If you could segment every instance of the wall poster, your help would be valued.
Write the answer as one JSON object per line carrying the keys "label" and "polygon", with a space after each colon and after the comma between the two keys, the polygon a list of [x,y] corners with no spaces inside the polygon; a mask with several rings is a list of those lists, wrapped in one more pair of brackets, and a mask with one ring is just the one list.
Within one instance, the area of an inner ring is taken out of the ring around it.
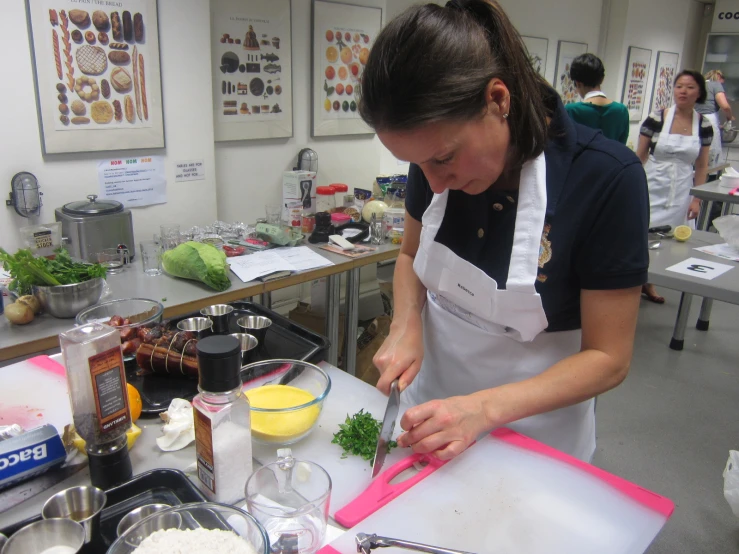
{"label": "wall poster", "polygon": [[164,147],[157,9],[157,0],[119,0],[115,2],[82,2],[78,0],[26,0],[40,130],[43,152],[50,154]]}
{"label": "wall poster", "polygon": [[679,54],[665,51],[658,51],[655,71],[650,110],[650,114],[668,108],[672,103],[674,80],[677,73],[679,58]]}
{"label": "wall poster", "polygon": [[215,141],[292,137],[293,133],[291,41],[291,0],[210,0],[211,16],[211,42],[214,130]]}
{"label": "wall poster", "polygon": [[312,136],[323,136],[357,134],[368,134],[374,132],[362,120],[358,113],[356,90],[369,54],[382,24],[382,9],[365,7],[322,0],[313,0],[312,47],[313,51],[312,66]]}
{"label": "wall poster", "polygon": [[535,69],[541,76],[545,76],[547,62],[548,44],[548,39],[535,37],[521,36],[522,39],[527,49],[530,61]]}
{"label": "wall poster", "polygon": [[570,69],[572,61],[578,56],[587,52],[589,46],[585,43],[573,42],[560,40],[558,44],[557,58],[555,70],[554,88],[559,92],[564,104],[568,104],[580,101],[579,95],[575,89],[574,84],[570,77]]}
{"label": "wall poster", "polygon": [[643,115],[643,109],[646,103],[647,82],[652,52],[651,50],[630,46],[628,52],[627,62],[624,79],[624,83],[622,95],[622,103],[625,104],[629,112],[629,120],[632,122],[641,122]]}

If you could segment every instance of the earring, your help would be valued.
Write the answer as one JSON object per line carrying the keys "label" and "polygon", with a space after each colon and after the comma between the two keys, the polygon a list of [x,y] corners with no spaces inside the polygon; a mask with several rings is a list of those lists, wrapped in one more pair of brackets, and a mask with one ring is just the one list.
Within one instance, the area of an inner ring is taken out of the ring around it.
{"label": "earring", "polygon": [[507,119],[509,114],[507,113],[502,115],[503,119]]}

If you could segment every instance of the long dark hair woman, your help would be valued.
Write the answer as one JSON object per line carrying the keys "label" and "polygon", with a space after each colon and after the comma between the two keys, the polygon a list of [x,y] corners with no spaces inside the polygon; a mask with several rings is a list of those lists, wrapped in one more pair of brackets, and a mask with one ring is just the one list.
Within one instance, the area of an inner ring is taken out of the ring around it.
{"label": "long dark hair woman", "polygon": [[631,358],[641,287],[646,281],[648,264],[647,236],[648,200],[644,171],[637,157],[623,146],[571,121],[556,93],[533,69],[520,36],[499,4],[492,0],[454,0],[443,7],[433,4],[413,6],[385,26],[372,49],[361,81],[360,114],[394,156],[411,162],[406,203],[405,235],[394,278],[395,313],[390,333],[374,360],[382,375],[377,387],[386,393],[396,378],[410,408],[402,416],[400,444],[446,459],[459,454],[480,435],[503,424],[583,459],[591,459],[595,445],[593,397],[618,385],[627,374]]}

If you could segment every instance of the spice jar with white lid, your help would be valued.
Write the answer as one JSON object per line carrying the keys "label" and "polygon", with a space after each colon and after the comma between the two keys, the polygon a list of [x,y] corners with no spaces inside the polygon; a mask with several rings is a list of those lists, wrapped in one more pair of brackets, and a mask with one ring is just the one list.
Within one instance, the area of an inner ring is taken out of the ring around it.
{"label": "spice jar with white lid", "polygon": [[252,472],[250,406],[248,400],[241,390],[241,345],[237,339],[228,335],[214,335],[198,341],[197,348],[199,371],[198,394],[193,401],[198,487],[212,501],[233,504],[243,498],[244,484]]}
{"label": "spice jar with white lid", "polygon": [[344,204],[344,199],[348,192],[348,185],[341,183],[334,183],[330,185],[334,190],[335,196],[335,206],[337,209],[345,207]]}
{"label": "spice jar with white lid", "polygon": [[333,186],[320,186],[316,188],[316,212],[327,212],[331,213],[336,207],[335,198],[335,192]]}

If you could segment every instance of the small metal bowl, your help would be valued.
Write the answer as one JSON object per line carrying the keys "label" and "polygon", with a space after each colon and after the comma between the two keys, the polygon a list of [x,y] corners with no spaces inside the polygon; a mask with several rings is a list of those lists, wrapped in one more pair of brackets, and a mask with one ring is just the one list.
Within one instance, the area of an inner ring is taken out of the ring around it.
{"label": "small metal bowl", "polygon": [[55,286],[33,286],[33,292],[37,297],[44,311],[57,318],[73,318],[81,311],[88,307],[97,303],[102,295],[105,280],[99,277],[81,283]]}
{"label": "small metal bowl", "polygon": [[263,316],[250,315],[248,316],[243,316],[237,320],[237,325],[241,328],[243,333],[249,334],[255,337],[260,345],[264,345],[267,331],[272,324],[272,320]]}
{"label": "small metal bowl", "polygon": [[180,331],[191,332],[195,334],[198,339],[204,338],[212,334],[212,330],[213,324],[212,320],[206,317],[193,317],[182,320],[177,323],[177,329]]}
{"label": "small metal bowl", "polygon": [[220,304],[207,307],[200,310],[201,315],[212,320],[213,324],[213,332],[221,334],[228,333],[229,328],[228,324],[230,315],[234,310],[233,306],[226,304]]}
{"label": "small metal bowl", "polygon": [[107,497],[104,491],[98,488],[90,486],[77,486],[62,491],[49,498],[43,506],[42,515],[43,519],[66,518],[77,522],[83,527],[85,534],[85,543],[89,542],[99,535],[101,514],[107,502]]}
{"label": "small metal bowl", "polygon": [[234,333],[230,335],[238,340],[241,344],[242,366],[246,365],[255,361],[255,353],[259,342],[254,336],[246,333]]}
{"label": "small metal bowl", "polygon": [[85,543],[85,532],[82,526],[73,520],[64,518],[53,518],[40,520],[28,525],[12,535],[1,549],[6,554],[27,554],[31,552],[45,552],[57,548],[67,547],[66,552],[70,547],[75,554],[80,551]]}
{"label": "small metal bowl", "polygon": [[147,505],[141,506],[131,511],[121,519],[117,527],[117,536],[119,537],[130,528],[142,520],[151,515],[171,507],[167,504],[149,504]]}

